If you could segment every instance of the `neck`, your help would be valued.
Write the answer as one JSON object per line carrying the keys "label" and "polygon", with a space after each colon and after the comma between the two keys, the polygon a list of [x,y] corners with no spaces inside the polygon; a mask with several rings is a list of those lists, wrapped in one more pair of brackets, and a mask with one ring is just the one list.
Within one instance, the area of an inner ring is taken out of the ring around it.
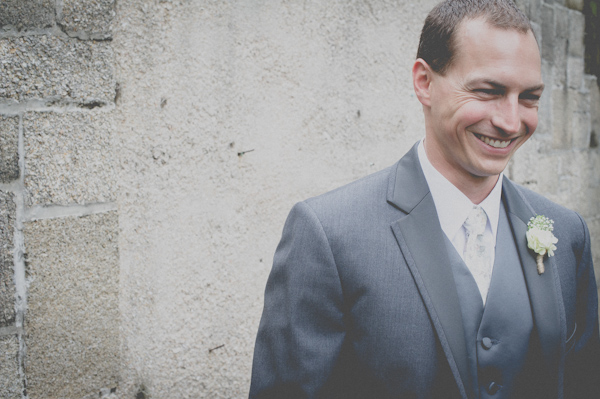
{"label": "neck", "polygon": [[491,192],[494,188],[500,175],[489,176],[485,177],[471,176],[473,179],[457,179],[453,180],[440,171],[444,176],[464,194],[470,199],[473,204],[480,204]]}
{"label": "neck", "polygon": [[443,176],[463,193],[474,204],[480,204],[491,192],[494,188],[500,175],[480,176],[472,174],[465,170],[460,173],[455,173],[456,169],[444,162],[444,157],[434,157],[427,145],[427,140],[425,140],[425,151],[428,159],[432,166]]}

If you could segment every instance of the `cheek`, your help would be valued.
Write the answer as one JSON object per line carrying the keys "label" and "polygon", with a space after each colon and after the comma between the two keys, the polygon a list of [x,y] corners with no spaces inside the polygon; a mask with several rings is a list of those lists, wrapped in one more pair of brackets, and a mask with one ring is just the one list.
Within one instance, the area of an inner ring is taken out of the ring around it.
{"label": "cheek", "polygon": [[463,130],[475,125],[485,120],[489,119],[490,112],[489,108],[489,104],[478,102],[469,102],[471,103],[464,104],[456,114],[456,122],[459,129]]}
{"label": "cheek", "polygon": [[538,112],[537,108],[533,108],[531,109],[527,109],[524,113],[523,111],[522,118],[523,124],[527,127],[528,133],[531,134],[535,131],[538,125]]}

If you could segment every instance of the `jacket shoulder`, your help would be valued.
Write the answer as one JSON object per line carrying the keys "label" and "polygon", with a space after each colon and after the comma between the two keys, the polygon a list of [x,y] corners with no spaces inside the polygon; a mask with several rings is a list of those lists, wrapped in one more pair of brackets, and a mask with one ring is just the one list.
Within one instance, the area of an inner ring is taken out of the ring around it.
{"label": "jacket shoulder", "polygon": [[555,202],[547,198],[542,195],[520,185],[510,181],[520,195],[531,207],[536,215],[543,215],[554,221],[555,235],[560,235],[572,242],[577,243],[581,243],[589,233],[585,221],[577,212]]}
{"label": "jacket shoulder", "polygon": [[514,182],[510,181],[517,191],[532,207],[536,214],[542,214],[549,217],[546,213],[559,216],[562,218],[575,219],[580,219],[579,215],[574,211],[549,199],[542,195]]}
{"label": "jacket shoulder", "polygon": [[308,199],[304,201],[318,214],[322,211],[331,212],[348,212],[357,207],[364,207],[368,204],[385,203],[387,193],[389,178],[394,166],[391,166],[325,193]]}

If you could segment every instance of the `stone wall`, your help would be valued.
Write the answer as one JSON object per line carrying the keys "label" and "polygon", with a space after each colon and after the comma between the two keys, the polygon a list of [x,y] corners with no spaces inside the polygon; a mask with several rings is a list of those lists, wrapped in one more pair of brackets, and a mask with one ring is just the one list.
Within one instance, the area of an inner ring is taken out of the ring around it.
{"label": "stone wall", "polygon": [[[423,18],[436,1],[373,0],[292,1],[140,0],[7,0],[0,2],[0,398],[241,398],[247,396],[254,340],[262,307],[264,286],[286,214],[295,202],[331,189],[395,163],[424,133],[420,105],[412,92],[411,69]],[[517,0],[532,19],[542,47],[543,73],[547,88],[542,99],[539,132],[519,151],[506,172],[510,178],[582,213],[591,229],[595,264],[600,267],[600,179],[595,172],[599,166],[600,96],[596,79],[583,73],[583,0]]]}
{"label": "stone wall", "polygon": [[116,93],[111,25],[114,14],[114,0],[7,0],[0,5],[0,398],[77,398],[107,396],[118,387],[120,374],[118,222],[117,213],[117,177],[112,142],[114,135],[114,100]]}
{"label": "stone wall", "polygon": [[581,12],[584,2],[575,0],[535,1],[520,1],[523,9],[527,11],[535,27],[542,49],[542,71],[546,87],[540,106],[540,124],[532,139],[518,152],[509,166],[507,173],[512,179],[553,200],[579,212],[587,222],[593,239],[592,246],[596,270],[600,270],[600,176],[597,172],[600,167],[600,155],[597,135],[600,130],[600,95],[596,76],[584,75],[584,36],[585,18]]}

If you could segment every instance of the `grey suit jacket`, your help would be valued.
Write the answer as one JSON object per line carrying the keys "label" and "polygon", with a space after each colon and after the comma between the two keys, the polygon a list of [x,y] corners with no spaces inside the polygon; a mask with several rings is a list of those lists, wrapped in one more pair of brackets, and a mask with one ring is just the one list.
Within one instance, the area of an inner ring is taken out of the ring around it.
{"label": "grey suit jacket", "polygon": [[[286,222],[266,289],[264,309],[255,346],[250,398],[473,398],[461,311],[447,251],[433,201],[419,163],[415,145],[396,165],[321,196],[296,204]],[[579,215],[511,182],[504,178],[502,195],[519,253],[533,312],[535,345],[531,348],[533,361],[521,381],[528,398],[583,398],[600,397],[600,343],[598,337],[597,295],[587,227]],[[546,273],[538,276],[534,254],[526,247],[526,222],[538,213],[555,220],[554,231],[558,241],[555,257],[545,259]]]}

